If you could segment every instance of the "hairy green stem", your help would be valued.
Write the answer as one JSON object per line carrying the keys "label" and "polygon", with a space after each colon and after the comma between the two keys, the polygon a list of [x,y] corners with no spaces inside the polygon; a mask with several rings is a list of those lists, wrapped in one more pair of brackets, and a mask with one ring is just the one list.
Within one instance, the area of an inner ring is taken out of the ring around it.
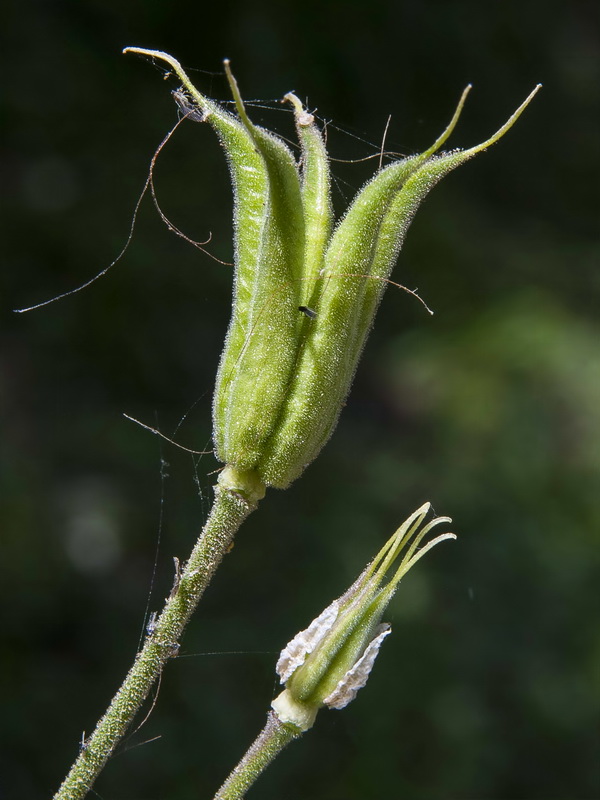
{"label": "hairy green stem", "polygon": [[217,486],[215,500],[209,517],[187,563],[180,574],[176,574],[174,585],[161,614],[149,630],[146,640],[126,678],[90,737],[83,742],[79,755],[53,800],[79,800],[87,794],[116,746],[127,730],[169,659],[177,654],[180,638],[205,589],[230,545],[241,523],[256,507],[256,502],[249,501],[233,489]]}
{"label": "hairy green stem", "polygon": [[269,712],[266,725],[239,763],[234,769],[216,794],[213,800],[240,800],[264,770],[284,748],[290,742],[301,735],[302,731],[294,724],[281,722],[274,712]]}

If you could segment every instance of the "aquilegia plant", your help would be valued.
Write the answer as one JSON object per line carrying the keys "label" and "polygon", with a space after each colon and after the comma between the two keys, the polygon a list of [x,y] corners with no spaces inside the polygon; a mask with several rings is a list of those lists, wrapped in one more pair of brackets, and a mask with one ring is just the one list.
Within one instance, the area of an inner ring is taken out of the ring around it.
{"label": "aquilegia plant", "polygon": [[[428,150],[381,168],[359,192],[339,222],[333,221],[329,161],[321,130],[294,94],[285,95],[293,110],[301,151],[299,162],[281,138],[250,121],[227,61],[225,67],[237,111],[234,115],[198,91],[175,59],[163,52],[131,47],[126,50],[164,61],[182,82],[174,97],[187,118],[212,125],[222,145],[229,165],[234,193],[235,272],[233,310],[217,377],[213,406],[215,454],[224,465],[218,479],[213,507],[201,535],[126,678],[91,736],[83,743],[80,754],[55,798],[74,800],[85,795],[130,724],[166,663],[177,651],[183,630],[241,523],[264,496],[267,487],[287,488],[318,454],[335,427],[379,303],[410,222],[425,195],[447,173],[497,141],[512,126],[538,87],[491,138],[473,148],[437,154],[455,127],[469,89],[464,92],[447,129]],[[266,728],[216,796],[229,799],[241,797],[262,769],[290,739],[309,728],[322,705],[341,709],[364,683],[388,628],[379,621],[402,575],[429,547],[452,534],[442,535],[417,552],[417,545],[437,520],[416,533],[428,509],[423,506],[404,524],[352,587],[289,644],[279,660],[278,671],[286,689],[274,702]],[[408,551],[387,586],[380,586],[386,572],[404,547]]]}

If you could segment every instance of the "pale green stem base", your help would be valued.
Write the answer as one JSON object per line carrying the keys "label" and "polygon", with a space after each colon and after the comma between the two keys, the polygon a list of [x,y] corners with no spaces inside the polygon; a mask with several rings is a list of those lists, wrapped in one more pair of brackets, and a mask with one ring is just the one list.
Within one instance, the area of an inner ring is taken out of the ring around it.
{"label": "pale green stem base", "polygon": [[215,499],[210,515],[186,565],[178,577],[161,614],[155,623],[126,678],[91,736],[84,742],[78,757],[53,800],[79,800],[87,794],[117,744],[125,733],[169,659],[177,654],[181,635],[200,598],[229,547],[241,523],[256,507],[256,503],[250,503],[236,492],[217,486]]}
{"label": "pale green stem base", "polygon": [[302,731],[294,725],[281,722],[274,712],[269,712],[266,725],[239,763],[216,794],[213,800],[240,800],[264,770],[284,748],[290,742],[301,735]]}

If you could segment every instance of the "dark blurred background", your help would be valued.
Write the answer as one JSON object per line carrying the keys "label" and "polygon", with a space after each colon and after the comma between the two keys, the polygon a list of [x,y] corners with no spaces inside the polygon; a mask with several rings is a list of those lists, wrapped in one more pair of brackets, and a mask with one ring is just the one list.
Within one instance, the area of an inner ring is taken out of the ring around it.
{"label": "dark blurred background", "polygon": [[[3,179],[0,510],[1,710],[0,798],[49,798],[124,675],[137,648],[156,559],[150,610],[158,609],[172,582],[172,557],[185,558],[207,513],[217,464],[210,455],[197,460],[123,418],[124,411],[196,450],[210,446],[211,389],[230,310],[231,272],[169,232],[146,200],[128,254],[103,278],[79,294],[28,314],[11,313],[83,283],[112,261],[124,242],[151,155],[178,115],[161,70],[120,50],[127,44],[163,49],[178,57],[204,92],[227,100],[221,58],[230,57],[245,96],[269,108],[252,107],[252,118],[292,136],[291,116],[274,102],[293,89],[328,121],[331,155],[353,160],[377,153],[389,113],[388,148],[408,155],[428,146],[446,123],[465,83],[476,85],[450,146],[471,146],[495,131],[539,80],[544,88],[507,138],[437,186],[416,217],[393,277],[420,291],[437,313],[430,318],[410,295],[388,290],[338,430],[318,460],[288,492],[272,491],[243,529],[161,682],[160,697],[147,723],[118,749],[95,788],[103,800],[208,799],[262,725],[275,689],[274,664],[280,648],[350,582],[397,525],[425,499],[452,518],[460,540],[437,550],[406,578],[387,615],[394,627],[368,685],[345,712],[322,712],[314,730],[286,752],[261,780],[250,797],[292,800],[589,800],[600,797],[600,536],[600,366],[598,206],[600,46],[595,2],[456,2],[204,3],[47,0],[3,5],[2,173]],[[230,260],[232,205],[225,161],[210,128],[185,122],[160,156],[154,177],[166,215],[195,240],[212,234],[211,253]],[[374,169],[377,161],[334,165],[338,212]]]}

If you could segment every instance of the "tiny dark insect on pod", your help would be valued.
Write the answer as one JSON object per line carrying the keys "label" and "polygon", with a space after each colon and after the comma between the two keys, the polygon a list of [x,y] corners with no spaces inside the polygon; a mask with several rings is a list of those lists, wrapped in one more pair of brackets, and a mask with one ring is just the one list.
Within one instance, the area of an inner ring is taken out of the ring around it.
{"label": "tiny dark insect on pod", "polygon": [[317,316],[317,312],[310,308],[306,306],[299,306],[298,309],[301,312],[311,319],[315,319]]}
{"label": "tiny dark insect on pod", "polygon": [[206,118],[206,114],[197,106],[193,102],[182,90],[174,90],[172,93],[174,99],[183,115],[188,119],[198,122],[204,122]]}

